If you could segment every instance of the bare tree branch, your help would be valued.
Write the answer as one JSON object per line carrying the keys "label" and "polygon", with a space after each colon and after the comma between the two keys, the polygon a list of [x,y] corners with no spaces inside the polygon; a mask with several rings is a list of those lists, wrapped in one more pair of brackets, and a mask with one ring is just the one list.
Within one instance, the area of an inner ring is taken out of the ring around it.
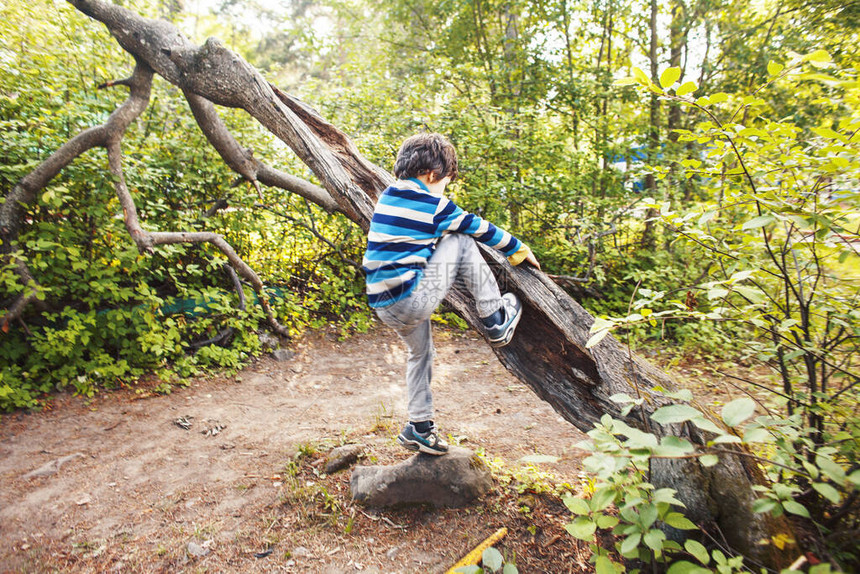
{"label": "bare tree branch", "polygon": [[278,322],[270,305],[261,280],[254,270],[244,262],[227,241],[219,234],[212,232],[149,232],[142,229],[137,214],[136,207],[126,185],[122,167],[122,155],[118,140],[108,144],[108,154],[110,169],[114,179],[116,192],[123,210],[124,219],[127,230],[141,253],[151,253],[156,245],[183,243],[210,243],[222,252],[236,271],[249,281],[257,294],[271,328],[281,336],[288,337],[288,330]]}
{"label": "bare tree branch", "polygon": [[[44,188],[58,173],[80,155],[95,147],[106,147],[112,142],[119,142],[128,127],[148,105],[153,72],[145,63],[138,61],[130,78],[111,83],[131,87],[128,99],[113,112],[104,124],[85,130],[68,141],[38,166],[19,181],[0,206],[0,261],[10,261],[19,249],[17,242],[24,219],[25,208],[35,201],[37,192]],[[6,330],[10,322],[20,317],[27,305],[36,299],[37,288],[29,287],[6,311],[0,319],[0,328]],[[17,268],[19,274],[28,286],[36,283],[23,260],[18,258]]]}
{"label": "bare tree branch", "polygon": [[317,204],[329,212],[339,211],[338,204],[326,190],[307,181],[271,167],[257,160],[250,149],[242,148],[232,135],[210,101],[186,89],[183,93],[198,124],[204,134],[228,166],[248,181],[254,183],[259,181],[267,185],[290,191]]}

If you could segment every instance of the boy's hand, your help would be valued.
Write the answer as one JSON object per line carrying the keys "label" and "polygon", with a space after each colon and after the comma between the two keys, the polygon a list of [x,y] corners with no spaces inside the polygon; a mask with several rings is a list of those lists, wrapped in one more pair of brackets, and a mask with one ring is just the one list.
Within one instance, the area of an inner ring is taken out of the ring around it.
{"label": "boy's hand", "polygon": [[534,254],[531,249],[527,246],[525,246],[527,251],[526,257],[524,261],[529,263],[535,267],[540,270],[540,265]]}
{"label": "boy's hand", "polygon": [[522,243],[517,252],[508,257],[509,262],[513,265],[518,265],[525,261],[536,267],[538,269],[540,269],[540,265],[531,249],[526,244]]}

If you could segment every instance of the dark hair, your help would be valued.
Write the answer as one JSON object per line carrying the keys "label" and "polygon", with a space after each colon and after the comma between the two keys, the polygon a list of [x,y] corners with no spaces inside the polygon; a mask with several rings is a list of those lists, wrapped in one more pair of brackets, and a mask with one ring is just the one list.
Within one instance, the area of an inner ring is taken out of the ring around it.
{"label": "dark hair", "polygon": [[437,181],[450,175],[452,181],[456,179],[458,172],[458,162],[455,148],[451,142],[443,135],[436,133],[420,133],[407,138],[400,147],[394,167],[394,174],[399,179],[408,179],[432,173],[432,180]]}

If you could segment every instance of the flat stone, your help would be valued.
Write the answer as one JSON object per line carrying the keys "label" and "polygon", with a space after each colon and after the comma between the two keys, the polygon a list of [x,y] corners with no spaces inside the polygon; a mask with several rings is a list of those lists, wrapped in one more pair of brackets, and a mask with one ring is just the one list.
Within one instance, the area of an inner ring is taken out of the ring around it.
{"label": "flat stone", "polygon": [[345,469],[357,462],[365,449],[362,445],[353,444],[336,448],[330,451],[327,457],[325,469],[326,474],[332,474]]}
{"label": "flat stone", "polygon": [[190,541],[187,546],[187,551],[189,555],[196,557],[202,557],[208,555],[210,551],[209,549],[205,547],[200,545],[193,541]]}
{"label": "flat stone", "polygon": [[35,470],[24,475],[23,478],[28,480],[34,478],[51,476],[59,472],[60,468],[66,463],[75,459],[86,456],[82,453],[78,452],[73,454],[62,457],[49,462]]}
{"label": "flat stone", "polygon": [[294,358],[296,352],[286,349],[275,349],[271,354],[273,358],[277,361],[281,362],[285,362],[289,361]]}
{"label": "flat stone", "polygon": [[266,331],[259,333],[258,335],[263,351],[267,352],[277,350],[280,346],[280,342],[279,338],[275,335]]}
{"label": "flat stone", "polygon": [[464,507],[490,490],[493,484],[490,470],[469,450],[457,447],[450,447],[448,455],[436,456],[419,453],[400,463],[390,466],[357,466],[351,476],[350,486],[353,499],[368,506],[386,507],[407,505],[428,504],[437,507]]}

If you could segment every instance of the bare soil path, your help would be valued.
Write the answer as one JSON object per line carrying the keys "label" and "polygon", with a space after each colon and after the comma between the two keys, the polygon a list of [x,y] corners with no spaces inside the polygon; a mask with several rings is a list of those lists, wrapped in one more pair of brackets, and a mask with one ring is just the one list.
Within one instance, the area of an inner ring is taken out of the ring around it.
{"label": "bare soil path", "polygon": [[[349,500],[349,471],[327,476],[320,471],[327,451],[348,441],[366,445],[366,463],[390,463],[410,456],[393,442],[405,415],[403,376],[405,349],[389,330],[379,328],[340,342],[332,334],[316,332],[291,345],[296,357],[281,363],[267,355],[231,377],[200,378],[164,397],[139,388],[101,394],[92,400],[61,395],[44,413],[4,415],[0,424],[0,572],[445,572],[455,561],[502,525],[510,535],[496,547],[515,560],[521,572],[589,572],[588,551],[562,530],[569,516],[556,497],[542,492],[548,484],[543,471],[579,490],[583,479],[576,443],[585,438],[499,365],[492,352],[474,333],[436,329],[437,357],[434,388],[438,425],[466,448],[481,449],[496,468],[497,488],[471,508],[458,510],[419,508],[385,511],[363,508]],[[534,453],[557,456],[560,461],[527,471],[518,460]]]}

